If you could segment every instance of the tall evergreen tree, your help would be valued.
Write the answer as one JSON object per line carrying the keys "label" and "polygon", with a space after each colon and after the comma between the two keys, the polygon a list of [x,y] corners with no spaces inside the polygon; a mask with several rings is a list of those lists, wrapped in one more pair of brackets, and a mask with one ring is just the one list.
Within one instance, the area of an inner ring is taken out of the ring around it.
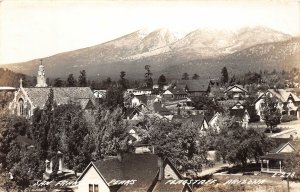
{"label": "tall evergreen tree", "polygon": [[126,90],[128,88],[129,84],[128,80],[125,78],[126,74],[126,72],[125,71],[121,71],[120,74],[120,79],[118,83],[119,83],[119,87],[123,90]]}
{"label": "tall evergreen tree", "polygon": [[153,86],[152,74],[150,70],[150,66],[148,65],[146,65],[145,68],[146,72],[145,75],[145,79],[146,87],[148,88],[152,88]]}
{"label": "tall evergreen tree", "polygon": [[76,81],[73,75],[74,74],[69,74],[68,78],[67,79],[67,86],[70,87],[75,87],[76,85]]}
{"label": "tall evergreen tree", "polygon": [[185,72],[184,74],[183,72],[182,79],[183,80],[189,80],[189,74]]}
{"label": "tall evergreen tree", "polygon": [[199,75],[195,73],[192,78],[194,80],[198,80],[200,76]]}
{"label": "tall evergreen tree", "polygon": [[54,87],[62,87],[63,85],[63,80],[59,79],[61,78],[56,78],[54,81]]}
{"label": "tall evergreen tree", "polygon": [[166,79],[166,77],[162,74],[158,79],[157,84],[158,84],[160,89],[162,89],[164,85],[166,85],[167,84]]}
{"label": "tall evergreen tree", "polygon": [[221,77],[223,85],[224,84],[228,83],[229,78],[227,68],[225,67],[224,66],[221,72],[222,76],[223,77]]}
{"label": "tall evergreen tree", "polygon": [[80,70],[80,75],[78,79],[78,83],[80,87],[86,87],[88,85],[86,76],[86,72],[87,71],[83,70],[81,72]]}

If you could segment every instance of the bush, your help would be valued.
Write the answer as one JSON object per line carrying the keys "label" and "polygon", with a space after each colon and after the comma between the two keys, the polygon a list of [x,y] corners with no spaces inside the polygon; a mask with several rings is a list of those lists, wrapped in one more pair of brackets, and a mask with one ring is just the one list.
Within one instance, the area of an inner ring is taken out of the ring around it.
{"label": "bush", "polygon": [[288,122],[292,121],[297,120],[297,117],[293,115],[283,115],[281,118],[281,122]]}
{"label": "bush", "polygon": [[[273,128],[272,134],[273,133],[278,133],[282,131],[282,129],[280,128]],[[266,128],[264,132],[266,133],[270,133],[270,128]]]}

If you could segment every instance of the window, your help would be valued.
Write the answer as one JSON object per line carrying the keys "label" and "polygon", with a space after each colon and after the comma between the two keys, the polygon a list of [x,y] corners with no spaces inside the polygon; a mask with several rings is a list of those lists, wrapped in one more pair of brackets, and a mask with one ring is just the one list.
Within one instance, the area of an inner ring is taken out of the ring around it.
{"label": "window", "polygon": [[98,184],[89,184],[89,192],[99,192],[99,189]]}
{"label": "window", "polygon": [[93,192],[93,185],[91,184],[89,184],[89,192]]}
{"label": "window", "polygon": [[94,192],[99,192],[98,187],[98,185],[94,185]]}
{"label": "window", "polygon": [[22,98],[20,100],[19,98],[18,105],[19,109],[18,114],[21,116],[25,115],[24,114],[24,102]]}

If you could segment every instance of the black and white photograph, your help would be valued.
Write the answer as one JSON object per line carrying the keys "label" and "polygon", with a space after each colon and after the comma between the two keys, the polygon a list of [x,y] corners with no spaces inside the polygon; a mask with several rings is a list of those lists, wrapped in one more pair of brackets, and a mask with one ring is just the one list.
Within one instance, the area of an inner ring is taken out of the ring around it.
{"label": "black and white photograph", "polygon": [[0,0],[0,192],[257,192],[300,192],[300,0],[97,0]]}

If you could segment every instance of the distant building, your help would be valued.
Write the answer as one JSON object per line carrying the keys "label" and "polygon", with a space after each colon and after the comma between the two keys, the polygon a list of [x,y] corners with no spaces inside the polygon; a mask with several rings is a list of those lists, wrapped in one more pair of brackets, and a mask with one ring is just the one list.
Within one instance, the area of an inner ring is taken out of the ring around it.
{"label": "distant building", "polygon": [[44,68],[41,64],[39,67],[38,80],[36,87],[25,88],[22,84],[22,78],[20,81],[20,86],[15,93],[13,101],[9,105],[9,109],[11,113],[19,116],[23,116],[27,118],[31,117],[35,108],[44,109],[45,105],[51,90],[53,91],[54,98],[54,102],[58,105],[76,103],[80,105],[82,109],[89,111],[94,110],[96,105],[95,98],[93,93],[89,87],[47,87],[44,74]]}
{"label": "distant building", "polygon": [[181,80],[177,82],[176,87],[178,89],[185,90],[189,93],[191,97],[198,96],[206,96],[210,93],[211,89],[211,84],[210,80]]}
{"label": "distant building", "polygon": [[284,89],[269,89],[269,90],[259,95],[255,102],[255,107],[258,117],[259,115],[262,122],[263,120],[263,111],[265,104],[265,103],[264,99],[267,95],[271,97],[275,97],[279,103],[277,107],[281,111],[282,115],[293,115],[297,117],[299,120],[300,116],[299,108],[300,106],[300,99],[298,96],[291,92],[289,92]]}
{"label": "distant building", "polygon": [[45,74],[45,70],[43,64],[42,66],[42,61],[41,59],[41,64],[39,66],[37,78],[37,82],[36,87],[47,87],[46,79]]}
{"label": "distant building", "polygon": [[230,99],[242,100],[246,98],[248,95],[248,91],[245,89],[244,89],[242,85],[232,85],[234,86],[229,86],[224,92],[226,96]]}

